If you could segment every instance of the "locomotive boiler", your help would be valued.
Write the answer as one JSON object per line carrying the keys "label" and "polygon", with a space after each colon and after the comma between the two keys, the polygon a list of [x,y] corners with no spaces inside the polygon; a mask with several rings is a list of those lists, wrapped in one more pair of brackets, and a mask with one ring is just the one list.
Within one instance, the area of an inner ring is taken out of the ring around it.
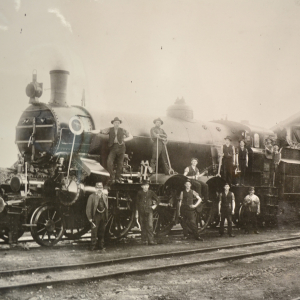
{"label": "locomotive boiler", "polygon": [[[46,246],[54,245],[64,235],[70,238],[78,238],[88,231],[90,226],[85,214],[86,199],[94,190],[95,181],[107,182],[109,176],[106,167],[108,153],[107,136],[95,133],[98,130],[109,127],[112,119],[117,116],[122,119],[122,126],[132,133],[134,138],[125,145],[128,158],[123,175],[127,180],[125,184],[115,184],[108,190],[109,206],[109,218],[106,228],[108,238],[119,238],[126,235],[134,223],[135,195],[140,186],[141,172],[141,162],[151,159],[151,141],[149,133],[154,118],[146,115],[110,112],[99,110],[90,112],[82,106],[69,106],[67,100],[67,80],[70,72],[62,70],[50,70],[51,92],[50,101],[46,103],[40,102],[39,98],[42,94],[42,85],[37,82],[36,75],[26,89],[30,106],[22,113],[16,128],[16,142],[20,155],[16,173],[8,183],[2,185],[3,197],[7,204],[3,212],[8,220],[0,222],[0,237],[11,242],[16,241],[28,228],[37,243]],[[273,132],[243,124],[225,121],[204,122],[193,119],[193,111],[182,99],[178,99],[175,104],[169,107],[164,122],[164,129],[168,135],[167,149],[173,169],[180,174],[164,175],[159,168],[158,173],[150,176],[151,188],[155,190],[162,200],[154,215],[154,231],[158,234],[166,233],[171,229],[178,213],[177,197],[185,179],[182,174],[185,167],[189,165],[191,157],[199,158],[199,167],[209,171],[203,180],[210,186],[210,203],[204,203],[199,211],[199,222],[201,231],[208,225],[217,223],[218,218],[214,216],[214,205],[224,181],[216,176],[219,162],[220,148],[226,136],[231,135],[235,147],[240,139],[247,140],[250,157],[250,169],[249,182],[253,185],[261,187],[259,191],[261,198],[267,197],[270,203],[275,203],[273,212],[268,205],[265,211],[272,216],[276,216],[278,204],[278,189],[268,186],[261,173],[266,172],[263,168],[263,142],[265,137],[273,134]],[[236,193],[241,200],[245,195],[245,187],[236,187]],[[236,223],[240,213],[237,208]],[[256,164],[259,157],[260,165]]]}

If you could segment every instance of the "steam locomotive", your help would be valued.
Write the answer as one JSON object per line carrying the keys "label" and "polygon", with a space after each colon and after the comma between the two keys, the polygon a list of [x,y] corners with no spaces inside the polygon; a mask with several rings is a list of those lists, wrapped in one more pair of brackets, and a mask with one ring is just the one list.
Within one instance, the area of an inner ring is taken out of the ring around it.
{"label": "steam locomotive", "polygon": [[[92,131],[108,127],[112,119],[117,115],[122,118],[122,126],[131,132],[134,138],[126,144],[127,153],[123,173],[125,183],[111,185],[108,192],[109,204],[109,218],[106,228],[107,238],[118,239],[126,235],[134,223],[135,196],[141,185],[143,162],[151,158],[151,141],[149,132],[154,118],[144,115],[139,115],[101,111],[90,112],[82,106],[69,106],[67,102],[67,83],[69,72],[62,70],[50,70],[51,92],[50,100],[48,104],[38,101],[42,94],[42,84],[37,82],[36,74],[33,75],[33,81],[26,87],[26,93],[29,98],[29,107],[22,113],[16,128],[16,144],[20,153],[15,173],[8,182],[1,185],[0,220],[0,238],[10,243],[16,242],[25,230],[30,230],[32,236],[37,243],[44,246],[51,246],[57,243],[64,235],[73,239],[79,238],[91,228],[85,213],[85,209],[88,196],[95,191],[95,182],[99,181],[106,182],[109,177],[106,167],[108,152],[107,136],[93,133]],[[217,174],[221,146],[226,136],[231,136],[233,145],[237,146],[240,139],[246,140],[249,153],[248,184],[255,186],[262,203],[261,221],[276,222],[279,200],[291,195],[284,188],[284,179],[290,176],[298,177],[299,170],[290,168],[288,160],[281,163],[281,178],[277,187],[270,186],[270,170],[265,160],[264,149],[264,140],[266,136],[275,136],[274,132],[245,124],[221,120],[210,122],[204,122],[193,119],[193,111],[181,98],[167,109],[167,115],[164,119],[164,129],[168,134],[168,153],[173,169],[180,173],[190,164],[191,157],[199,158],[199,167],[207,170],[207,174],[202,178],[210,187],[209,201],[202,204],[198,211],[199,230],[203,230],[208,226],[215,226],[218,222],[217,210],[218,194],[222,189],[225,182]],[[154,214],[154,230],[157,235],[166,234],[175,223],[178,216],[178,197],[185,179],[184,175],[174,174],[165,175],[159,168],[157,173],[150,176],[150,186],[159,196],[161,201]],[[237,202],[236,214],[234,220],[238,224],[242,210],[240,204],[247,193],[247,186],[234,186],[231,190],[236,194]],[[299,159],[299,150],[285,149],[282,155]]]}

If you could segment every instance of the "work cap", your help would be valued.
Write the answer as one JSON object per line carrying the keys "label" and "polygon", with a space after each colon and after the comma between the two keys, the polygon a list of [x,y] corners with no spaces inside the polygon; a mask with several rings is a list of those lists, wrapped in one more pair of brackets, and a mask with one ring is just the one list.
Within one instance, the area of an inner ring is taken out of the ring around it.
{"label": "work cap", "polygon": [[95,185],[96,188],[103,187],[103,186],[102,182],[97,182]]}
{"label": "work cap", "polygon": [[150,183],[148,179],[142,181],[142,185],[146,185]]}
{"label": "work cap", "polygon": [[153,122],[155,125],[156,121],[160,121],[162,126],[163,122],[161,119],[162,118],[156,118]]}
{"label": "work cap", "polygon": [[122,123],[122,119],[121,121],[118,117],[116,117],[111,121],[112,125],[115,121],[120,121],[118,122]]}

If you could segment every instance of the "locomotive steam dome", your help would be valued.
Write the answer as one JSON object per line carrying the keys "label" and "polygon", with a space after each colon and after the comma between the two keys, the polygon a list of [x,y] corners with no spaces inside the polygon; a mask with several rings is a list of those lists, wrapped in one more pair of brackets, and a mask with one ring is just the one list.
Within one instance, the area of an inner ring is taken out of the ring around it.
{"label": "locomotive steam dome", "polygon": [[167,116],[174,118],[177,118],[182,119],[187,121],[192,120],[193,120],[193,111],[191,107],[186,104],[184,98],[178,99],[180,98],[177,98],[174,104],[168,107],[167,112]]}

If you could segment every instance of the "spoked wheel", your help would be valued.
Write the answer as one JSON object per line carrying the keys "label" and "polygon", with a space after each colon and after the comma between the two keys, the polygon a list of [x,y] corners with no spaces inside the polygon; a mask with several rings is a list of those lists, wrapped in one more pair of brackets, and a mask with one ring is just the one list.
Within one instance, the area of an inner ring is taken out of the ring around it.
{"label": "spoked wheel", "polygon": [[66,229],[64,233],[65,236],[69,239],[74,240],[79,239],[91,229],[91,225],[89,224],[86,225],[82,227]]}
{"label": "spoked wheel", "polygon": [[108,221],[106,225],[106,236],[110,239],[119,239],[125,237],[130,229],[133,223],[135,212],[132,199],[128,192],[121,192],[117,191],[115,196],[109,196],[108,212],[109,216],[108,217]]}
{"label": "spoked wheel", "polygon": [[211,204],[206,202],[207,203],[201,203],[196,209],[197,213],[197,217],[198,231],[201,232],[205,230],[209,224],[212,216],[212,208]]}
{"label": "spoked wheel", "polygon": [[160,203],[160,205],[156,207],[156,208],[153,213],[153,231],[156,236],[160,236],[168,234],[174,225],[175,224],[176,208],[174,208],[170,205],[164,203]]}
{"label": "spoked wheel", "polygon": [[64,233],[64,223],[61,216],[60,212],[54,207],[50,205],[46,205],[38,208],[36,210],[33,214],[31,220],[31,224],[34,225],[31,230],[31,234],[34,239],[39,245],[44,246],[52,246],[56,244],[60,240]]}
{"label": "spoked wheel", "polygon": [[68,207],[67,210],[68,211],[62,210],[64,225],[65,230],[64,234],[67,238],[72,240],[79,239],[91,229],[91,226],[86,216],[86,213],[84,208],[80,207],[76,207],[72,208]]}

